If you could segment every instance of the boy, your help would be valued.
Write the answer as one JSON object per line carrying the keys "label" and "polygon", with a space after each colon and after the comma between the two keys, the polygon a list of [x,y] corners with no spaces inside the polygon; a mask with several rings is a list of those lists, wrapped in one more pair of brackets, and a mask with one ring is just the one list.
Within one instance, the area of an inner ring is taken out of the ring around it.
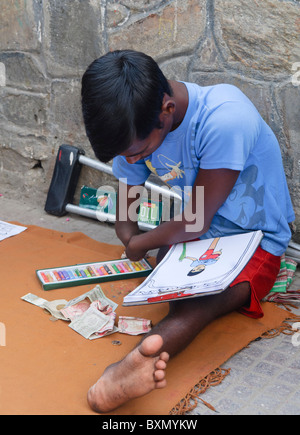
{"label": "boy", "polygon": [[[291,236],[289,226],[294,216],[281,159],[279,145],[274,135],[247,97],[234,86],[221,84],[214,86],[202,87],[195,84],[167,80],[154,60],[145,54],[129,50],[108,53],[90,65],[82,78],[82,108],[87,135],[97,157],[105,163],[113,158],[113,169],[116,177],[126,181],[121,190],[127,192],[127,211],[135,199],[130,197],[130,187],[144,184],[152,171],[171,187],[185,193],[184,187],[191,186],[191,193],[184,198],[185,206],[182,214],[150,231],[140,234],[137,224],[128,211],[121,219],[120,202],[117,212],[116,232],[126,249],[127,256],[132,260],[139,260],[150,250],[159,248],[158,262],[172,244],[199,238],[212,238],[261,229],[265,236],[254,256],[228,289],[221,294],[178,301],[169,304],[169,312],[125,359],[108,367],[98,381],[88,392],[88,402],[96,412],[109,412],[132,398],[146,394],[155,388],[162,388],[166,386],[165,373],[168,359],[184,349],[207,324],[218,317],[237,310],[253,318],[261,317],[263,313],[259,302],[272,288],[280,267],[280,257],[285,251]],[[196,206],[199,185],[204,187],[204,223],[200,227],[196,220],[200,213]]]}

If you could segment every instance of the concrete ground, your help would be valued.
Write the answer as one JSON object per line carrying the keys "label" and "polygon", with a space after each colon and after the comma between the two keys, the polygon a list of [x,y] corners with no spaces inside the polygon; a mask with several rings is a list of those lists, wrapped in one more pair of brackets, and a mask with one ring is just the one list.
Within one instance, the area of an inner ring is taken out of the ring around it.
{"label": "concrete ground", "polygon": [[[190,415],[300,415],[300,337],[295,341],[299,346],[292,345],[292,336],[281,334],[280,336],[270,339],[263,339],[255,341],[235,355],[224,364],[223,368],[231,368],[231,372],[219,386],[211,387],[201,397],[216,408],[216,412],[212,411],[200,402]],[[70,214],[59,218],[46,214],[43,209],[43,204],[36,206],[10,199],[4,194],[0,199],[0,220],[18,222],[24,225],[34,225],[65,232],[79,231],[96,240],[112,244],[121,244],[114,233],[114,225],[102,223],[92,219]],[[292,284],[292,288],[300,290],[300,271],[299,266]],[[298,309],[292,309],[296,314],[300,315],[300,304]]]}

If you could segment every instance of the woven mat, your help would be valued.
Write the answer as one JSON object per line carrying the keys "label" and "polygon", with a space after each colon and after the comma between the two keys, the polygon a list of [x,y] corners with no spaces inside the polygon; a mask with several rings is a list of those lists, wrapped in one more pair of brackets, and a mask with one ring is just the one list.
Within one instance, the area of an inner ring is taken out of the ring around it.
{"label": "woven mat", "polygon": [[[0,302],[0,321],[6,330],[6,345],[0,347],[0,413],[13,415],[70,414],[93,414],[86,401],[86,395],[89,388],[99,378],[106,366],[121,359],[136,345],[141,338],[118,333],[92,341],[87,340],[75,332],[63,321],[52,322],[49,315],[39,308],[21,300],[25,294],[32,293],[48,300],[64,299],[70,300],[92,289],[94,285],[87,285],[47,291],[43,290],[35,274],[36,269],[69,265],[78,263],[110,260],[120,258],[124,247],[99,243],[81,233],[63,233],[29,225],[27,230],[20,234],[0,242],[0,267],[1,279]],[[168,386],[162,390],[157,390],[144,397],[131,401],[112,413],[119,415],[167,415],[172,411],[176,413],[176,406],[183,399],[187,397],[194,386],[220,366],[234,354],[267,331],[279,327],[290,314],[267,301],[264,305],[265,317],[255,321],[236,312],[217,320],[203,330],[188,348],[169,363],[167,374]],[[106,295],[118,303],[117,314],[148,318],[155,324],[167,313],[167,303],[136,307],[121,307],[123,297],[140,283],[143,278],[103,283],[101,287]],[[112,340],[120,340],[122,344],[117,346],[112,345]]]}

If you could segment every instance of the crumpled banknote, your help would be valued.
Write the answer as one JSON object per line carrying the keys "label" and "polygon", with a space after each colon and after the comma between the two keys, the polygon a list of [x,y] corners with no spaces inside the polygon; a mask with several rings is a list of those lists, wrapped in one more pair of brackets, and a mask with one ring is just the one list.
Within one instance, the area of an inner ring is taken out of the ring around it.
{"label": "crumpled banknote", "polygon": [[119,332],[124,333],[131,335],[135,335],[144,334],[150,331],[151,329],[151,321],[147,319],[133,317],[127,316],[119,316],[118,325]]}

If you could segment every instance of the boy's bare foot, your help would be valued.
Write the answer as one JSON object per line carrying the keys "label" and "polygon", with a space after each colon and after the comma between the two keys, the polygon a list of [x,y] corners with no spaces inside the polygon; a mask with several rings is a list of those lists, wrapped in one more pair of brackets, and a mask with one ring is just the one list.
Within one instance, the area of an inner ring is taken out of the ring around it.
{"label": "boy's bare foot", "polygon": [[152,356],[158,354],[164,341],[160,335],[150,335],[144,339],[138,347],[133,350],[122,360],[107,367],[97,383],[89,389],[87,398],[89,404],[94,411],[101,413],[109,412],[120,406],[126,402],[134,398],[140,397],[148,393],[157,388],[162,388],[166,387],[165,371],[169,356],[167,352],[163,352],[158,356]]}

